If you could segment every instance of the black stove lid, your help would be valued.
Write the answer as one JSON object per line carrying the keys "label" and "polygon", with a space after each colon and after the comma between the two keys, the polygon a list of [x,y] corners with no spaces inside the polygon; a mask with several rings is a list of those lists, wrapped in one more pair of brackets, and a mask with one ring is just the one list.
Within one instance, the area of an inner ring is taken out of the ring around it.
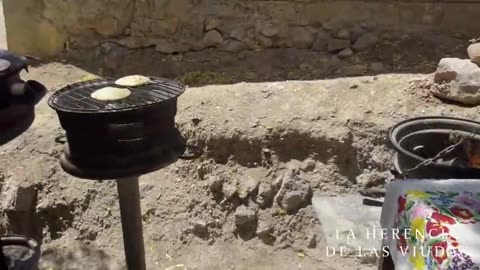
{"label": "black stove lid", "polygon": [[[134,87],[122,87],[115,84],[115,80],[111,79],[100,79],[72,84],[61,89],[54,93],[50,98],[48,103],[54,110],[66,112],[79,113],[108,113],[128,111],[145,107],[178,97],[185,91],[185,86],[176,81],[160,78],[155,78],[151,77],[151,82],[146,85]],[[123,88],[128,88],[131,92],[130,96],[123,99],[111,101],[100,101],[92,98],[91,94],[95,91],[108,86]]]}
{"label": "black stove lid", "polygon": [[23,56],[19,56],[10,52],[9,51],[0,49],[0,76],[5,76],[9,75],[13,73],[17,73],[21,71],[27,67],[27,58]]}

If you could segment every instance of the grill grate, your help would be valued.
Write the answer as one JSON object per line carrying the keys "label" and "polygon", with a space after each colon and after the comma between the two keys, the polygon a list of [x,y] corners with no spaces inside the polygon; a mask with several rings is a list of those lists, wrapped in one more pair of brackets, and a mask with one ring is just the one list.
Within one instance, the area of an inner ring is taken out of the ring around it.
{"label": "grill grate", "polygon": [[185,90],[185,86],[178,82],[161,78],[150,78],[151,82],[146,85],[134,87],[126,87],[132,91],[129,97],[120,100],[110,101],[101,101],[91,98],[91,94],[95,91],[105,87],[121,87],[114,83],[114,80],[108,79],[99,79],[86,82],[75,83],[65,87],[55,92],[49,100],[49,104],[53,109],[66,112],[81,113],[107,113],[128,111],[159,103],[180,96]]}

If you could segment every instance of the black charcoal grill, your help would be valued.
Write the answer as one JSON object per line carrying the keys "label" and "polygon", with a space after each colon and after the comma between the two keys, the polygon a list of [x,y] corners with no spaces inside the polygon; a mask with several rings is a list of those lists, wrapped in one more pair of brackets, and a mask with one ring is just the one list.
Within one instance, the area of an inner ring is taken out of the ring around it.
{"label": "black charcoal grill", "polygon": [[131,95],[123,99],[115,101],[100,101],[93,99],[90,95],[96,90],[109,86],[117,87],[112,79],[101,79],[73,84],[58,91],[49,99],[49,105],[56,110],[62,127],[66,132],[67,141],[61,160],[61,165],[66,172],[79,178],[101,180],[116,179],[118,188],[125,252],[128,269],[144,270],[145,264],[138,181],[138,176],[147,173],[160,169],[173,163],[185,152],[186,145],[175,125],[175,117],[177,110],[177,98],[186,90],[183,85],[175,81],[157,78],[151,78],[151,82],[147,85],[136,87],[128,87],[131,91]]}
{"label": "black charcoal grill", "polygon": [[65,171],[80,178],[104,180],[109,179],[136,176],[157,170],[174,162],[185,150],[185,144],[176,128],[174,119],[176,114],[177,97],[183,93],[185,87],[177,82],[152,77],[152,83],[148,85],[139,87],[130,87],[132,94],[126,98],[116,101],[99,101],[89,97],[93,92],[104,87],[115,85],[113,80],[104,79],[73,84],[58,91],[49,99],[49,105],[57,111],[61,125],[66,132],[67,142],[61,163]]}

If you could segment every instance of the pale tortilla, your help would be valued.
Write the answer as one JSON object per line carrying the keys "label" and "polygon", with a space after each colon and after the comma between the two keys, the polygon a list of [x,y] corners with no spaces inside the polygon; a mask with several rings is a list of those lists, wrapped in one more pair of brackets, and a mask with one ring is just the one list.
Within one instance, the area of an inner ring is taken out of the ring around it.
{"label": "pale tortilla", "polygon": [[119,79],[115,81],[115,84],[122,86],[129,87],[141,86],[149,83],[151,80],[150,78],[140,75],[130,75],[132,76],[127,76]]}
{"label": "pale tortilla", "polygon": [[131,94],[131,90],[124,88],[106,87],[93,92],[91,95],[92,98],[97,100],[104,101],[110,101],[123,99],[127,97]]}

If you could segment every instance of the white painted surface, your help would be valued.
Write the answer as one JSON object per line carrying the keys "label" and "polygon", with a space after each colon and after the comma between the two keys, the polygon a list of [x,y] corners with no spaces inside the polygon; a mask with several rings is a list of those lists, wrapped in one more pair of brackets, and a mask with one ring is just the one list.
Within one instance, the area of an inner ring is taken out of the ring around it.
{"label": "white painted surface", "polygon": [[6,36],[5,19],[3,9],[3,4],[2,0],[0,0],[0,49],[7,49],[7,40]]}
{"label": "white painted surface", "polygon": [[346,253],[364,253],[364,251],[381,251],[381,229],[380,225],[381,207],[376,207],[363,205],[363,196],[357,195],[341,195],[333,197],[315,194],[312,200],[313,207],[323,227],[327,242],[328,248],[334,248],[338,251],[342,246],[346,248]]}

